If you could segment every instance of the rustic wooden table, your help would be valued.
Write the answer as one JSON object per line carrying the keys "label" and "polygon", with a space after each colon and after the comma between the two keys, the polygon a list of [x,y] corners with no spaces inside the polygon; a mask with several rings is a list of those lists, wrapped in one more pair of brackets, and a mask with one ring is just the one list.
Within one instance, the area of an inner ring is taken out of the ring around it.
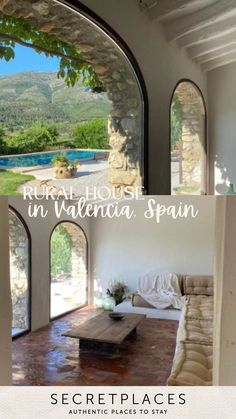
{"label": "rustic wooden table", "polygon": [[85,351],[115,352],[119,349],[119,345],[130,335],[137,332],[136,331],[137,326],[146,318],[146,315],[138,314],[125,314],[125,317],[121,320],[114,320],[110,318],[108,312],[103,312],[103,313],[70,330],[62,335],[68,337],[75,338],[80,340],[80,350]]}

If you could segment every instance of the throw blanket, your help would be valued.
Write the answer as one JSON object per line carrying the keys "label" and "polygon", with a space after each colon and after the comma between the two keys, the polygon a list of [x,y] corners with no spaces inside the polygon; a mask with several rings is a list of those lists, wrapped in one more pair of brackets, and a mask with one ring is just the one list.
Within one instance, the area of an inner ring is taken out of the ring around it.
{"label": "throw blanket", "polygon": [[155,272],[151,272],[139,279],[138,286],[138,294],[145,300],[152,305],[158,309],[164,309],[170,307],[178,309],[182,309],[184,302],[185,298],[181,294],[179,283],[177,275],[169,273],[170,274],[158,274]]}

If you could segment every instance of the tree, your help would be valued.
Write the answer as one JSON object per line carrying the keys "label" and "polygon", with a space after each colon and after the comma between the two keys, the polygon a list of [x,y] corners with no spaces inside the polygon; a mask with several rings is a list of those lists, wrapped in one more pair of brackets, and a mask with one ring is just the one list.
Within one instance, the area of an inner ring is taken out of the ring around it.
{"label": "tree", "polygon": [[3,153],[5,152],[6,147],[5,134],[4,129],[0,124],[0,152]]}
{"label": "tree", "polygon": [[58,78],[63,78],[68,86],[74,86],[76,82],[82,78],[84,85],[90,87],[97,92],[105,91],[104,86],[99,79],[92,66],[84,60],[80,52],[75,47],[71,46],[64,42],[59,40],[56,36],[49,34],[40,32],[24,19],[6,16],[6,15],[0,12],[0,58],[9,61],[15,57],[15,45],[18,44],[29,48],[33,48],[38,54],[43,53],[47,56],[56,56],[60,58],[60,63],[58,73]]}
{"label": "tree", "polygon": [[46,125],[46,128],[48,132],[50,135],[52,142],[55,142],[59,135],[58,129],[56,125],[54,124],[49,124],[51,125]]}
{"label": "tree", "polygon": [[0,139],[1,141],[4,137],[4,135],[5,135],[3,126],[0,126]]}
{"label": "tree", "polygon": [[53,145],[59,133],[56,131],[54,126],[50,127],[42,124],[35,124],[28,128],[23,130],[18,134],[8,139],[8,146],[10,147],[18,153],[26,153],[46,150],[48,147]]}
{"label": "tree", "polygon": [[71,273],[71,254],[73,243],[70,235],[66,229],[63,225],[58,225],[55,229],[52,235],[51,240],[51,273],[55,275],[62,273],[60,272],[67,273]]}
{"label": "tree", "polygon": [[105,120],[94,119],[86,123],[77,126],[75,130],[74,139],[75,144],[79,148],[105,149],[109,149],[109,139],[107,125],[107,121]]}

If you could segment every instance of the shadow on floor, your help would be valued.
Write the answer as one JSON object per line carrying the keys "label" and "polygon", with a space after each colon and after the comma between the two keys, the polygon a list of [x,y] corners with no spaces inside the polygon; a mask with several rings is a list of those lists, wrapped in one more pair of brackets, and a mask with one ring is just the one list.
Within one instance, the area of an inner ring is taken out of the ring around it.
{"label": "shadow on floor", "polygon": [[62,334],[99,313],[98,311],[88,306],[52,322],[46,327],[36,332],[30,333],[18,339],[13,342],[13,385],[39,385],[43,386],[64,385],[74,386],[105,385],[121,385],[151,386],[166,385],[166,381],[170,373],[175,349],[178,321],[149,319],[145,319],[138,328],[136,336],[132,336],[123,343],[118,354],[79,353],[79,340],[61,336]]}

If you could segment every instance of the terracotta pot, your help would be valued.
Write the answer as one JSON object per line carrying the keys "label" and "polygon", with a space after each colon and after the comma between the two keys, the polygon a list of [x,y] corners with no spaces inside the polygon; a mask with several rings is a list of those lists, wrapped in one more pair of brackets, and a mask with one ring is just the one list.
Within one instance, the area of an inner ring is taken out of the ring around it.
{"label": "terracotta pot", "polygon": [[77,174],[77,168],[72,168],[74,169],[70,169],[70,173],[72,177],[75,177]]}
{"label": "terracotta pot", "polygon": [[67,167],[63,166],[59,166],[56,168],[55,175],[56,179],[66,179],[71,177],[71,173],[68,169]]}

